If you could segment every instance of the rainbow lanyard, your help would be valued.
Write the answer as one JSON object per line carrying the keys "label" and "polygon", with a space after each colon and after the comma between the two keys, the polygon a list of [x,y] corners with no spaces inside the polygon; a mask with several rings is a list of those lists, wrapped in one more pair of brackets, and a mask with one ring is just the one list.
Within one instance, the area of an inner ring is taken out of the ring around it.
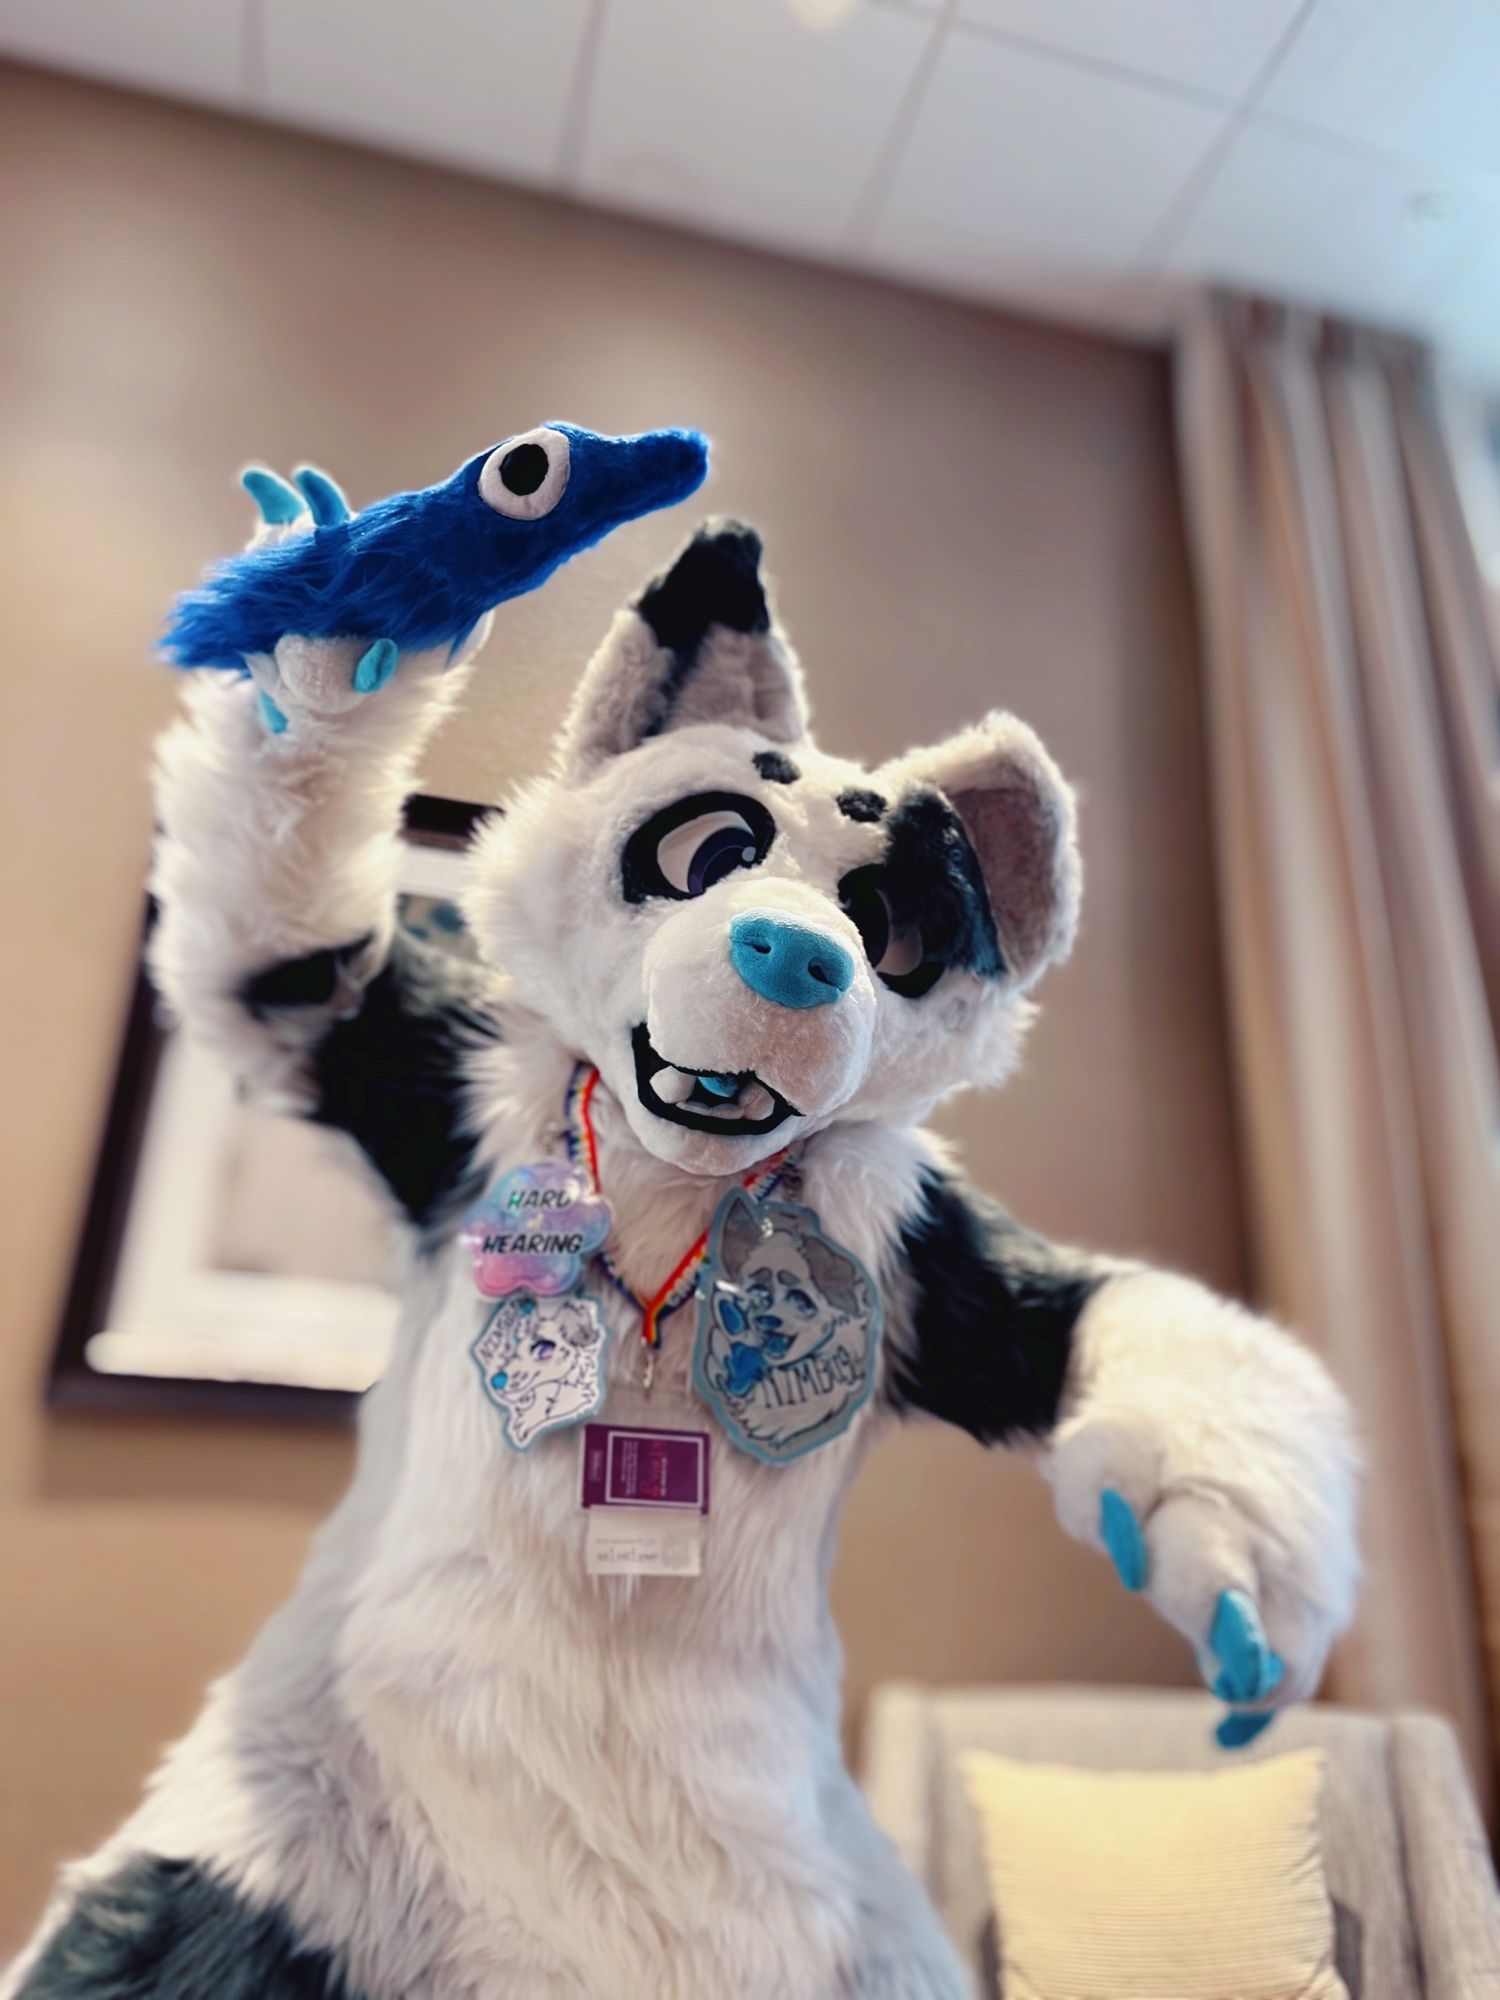
{"label": "rainbow lanyard", "polygon": [[[654,1374],[655,1357],[661,1342],[661,1320],[695,1294],[699,1271],[706,1254],[711,1228],[711,1222],[679,1261],[661,1288],[645,1300],[621,1276],[606,1246],[596,1254],[612,1284],[642,1315],[641,1337],[647,1353],[647,1387]],[[597,1141],[591,1104],[600,1081],[598,1069],[582,1062],[575,1068],[566,1100],[566,1139],[571,1162],[588,1174],[594,1193],[602,1197]],[[769,1196],[782,1179],[788,1156],[785,1150],[743,1177],[741,1185],[752,1200],[759,1201]]]}

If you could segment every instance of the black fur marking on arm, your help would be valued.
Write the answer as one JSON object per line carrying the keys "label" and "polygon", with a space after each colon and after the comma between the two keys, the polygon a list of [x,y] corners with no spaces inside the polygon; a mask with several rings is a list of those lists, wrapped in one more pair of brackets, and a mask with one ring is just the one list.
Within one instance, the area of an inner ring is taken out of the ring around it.
{"label": "black fur marking on arm", "polygon": [[888,1395],[898,1410],[920,1409],[958,1426],[986,1444],[1049,1433],[1056,1421],[1069,1365],[1074,1326],[1109,1273],[1025,1229],[996,1204],[937,1172],[924,1174],[922,1207],[902,1226],[902,1249],[912,1287],[910,1337],[905,1349],[893,1349]]}
{"label": "black fur marking on arm", "polygon": [[332,1023],[312,1052],[312,1074],[317,1094],[312,1119],[350,1134],[373,1164],[411,1221],[423,1226],[439,1222],[467,1196],[477,1193],[472,1162],[475,1135],[467,1122],[467,1057],[498,1033],[484,1000],[484,978],[479,968],[451,952],[426,945],[399,929],[388,962],[366,987],[357,1014]]}
{"label": "black fur marking on arm", "polygon": [[755,752],[752,761],[758,774],[769,782],[781,784],[792,784],[801,780],[801,770],[791,758],[782,752],[773,750]]}
{"label": "black fur marking on arm", "polygon": [[311,1119],[349,1134],[371,1161],[408,1217],[420,1226],[435,1223],[468,1191],[474,1136],[466,1124],[465,1057],[497,1033],[483,1000],[483,975],[469,961],[398,931],[387,963],[360,991],[350,966],[372,943],[368,935],[343,946],[326,948],[266,967],[243,982],[237,995],[252,1017],[262,1022],[331,1006],[342,990],[358,1010],[321,1028],[309,1021],[308,1077],[315,1092]]}
{"label": "black fur marking on arm", "polygon": [[331,1951],[302,1946],[282,1910],[256,1908],[194,1863],[140,1856],[107,1881],[84,1891],[18,1990],[15,2000],[359,2000]]}
{"label": "black fur marking on arm", "polygon": [[710,627],[717,625],[740,633],[764,633],[770,629],[769,611],[758,571],[763,546],[754,529],[726,520],[701,529],[668,571],[647,587],[635,607],[662,647],[676,655],[680,669],[690,664]]}
{"label": "black fur marking on arm", "polygon": [[321,949],[281,962],[250,976],[240,987],[238,996],[248,1012],[259,1022],[285,1009],[326,1006],[334,1000],[342,975],[351,960],[370,947],[371,939],[369,933],[345,945]]}

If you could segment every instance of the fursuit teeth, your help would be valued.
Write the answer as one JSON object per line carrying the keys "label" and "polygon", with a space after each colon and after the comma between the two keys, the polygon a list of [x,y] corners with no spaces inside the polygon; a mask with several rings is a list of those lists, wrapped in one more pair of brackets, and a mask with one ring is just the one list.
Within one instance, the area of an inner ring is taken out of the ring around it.
{"label": "fursuit teeth", "polygon": [[752,1076],[742,1077],[689,1072],[666,1064],[651,1080],[658,1097],[672,1104],[689,1103],[717,1114],[758,1118],[768,1115],[774,1108],[774,1100],[769,1089]]}
{"label": "fursuit teeth", "polygon": [[786,1099],[752,1072],[734,1074],[693,1070],[675,1065],[655,1051],[644,1023],[633,1034],[638,1092],[642,1105],[656,1116],[691,1129],[727,1137],[761,1136],[799,1114]]}
{"label": "fursuit teeth", "polygon": [[540,586],[564,562],[630,520],[684,500],[701,486],[708,469],[708,443],[699,432],[673,429],[613,438],[559,422],[479,452],[443,482],[419,491],[396,493],[354,512],[333,479],[313,466],[300,467],[291,484],[262,466],[241,475],[262,521],[251,548],[210,568],[202,583],[176,599],[161,642],[162,657],[175,666],[245,673],[248,655],[273,655],[280,640],[359,638],[403,652],[457,645],[495,606]]}

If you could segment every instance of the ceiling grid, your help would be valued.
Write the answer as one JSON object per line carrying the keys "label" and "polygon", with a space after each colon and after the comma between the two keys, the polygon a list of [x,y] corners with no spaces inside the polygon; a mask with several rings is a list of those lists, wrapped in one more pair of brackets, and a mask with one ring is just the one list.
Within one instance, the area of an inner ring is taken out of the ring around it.
{"label": "ceiling grid", "polygon": [[1463,0],[1019,0],[420,0],[0,0],[0,53],[314,130],[958,295],[1153,338],[1169,330],[1182,295],[1205,281],[1267,291],[1427,335],[1477,373],[1500,381],[1500,124],[1491,111],[1500,74],[1500,7]]}

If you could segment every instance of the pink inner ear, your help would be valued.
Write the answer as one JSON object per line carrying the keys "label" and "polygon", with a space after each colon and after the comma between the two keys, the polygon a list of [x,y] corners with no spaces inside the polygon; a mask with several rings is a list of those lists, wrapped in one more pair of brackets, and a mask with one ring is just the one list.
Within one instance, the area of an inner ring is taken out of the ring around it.
{"label": "pink inner ear", "polygon": [[949,795],[979,856],[1009,976],[1024,979],[1067,948],[1073,918],[1065,875],[1067,859],[1066,830],[1051,802],[1025,781],[1016,784],[954,792]]}
{"label": "pink inner ear", "polygon": [[799,672],[778,631],[743,635],[713,627],[705,637],[692,669],[677,691],[671,712],[662,725],[663,733],[701,723],[720,723],[751,728],[776,743],[792,744],[805,738],[806,718],[801,696]]}

